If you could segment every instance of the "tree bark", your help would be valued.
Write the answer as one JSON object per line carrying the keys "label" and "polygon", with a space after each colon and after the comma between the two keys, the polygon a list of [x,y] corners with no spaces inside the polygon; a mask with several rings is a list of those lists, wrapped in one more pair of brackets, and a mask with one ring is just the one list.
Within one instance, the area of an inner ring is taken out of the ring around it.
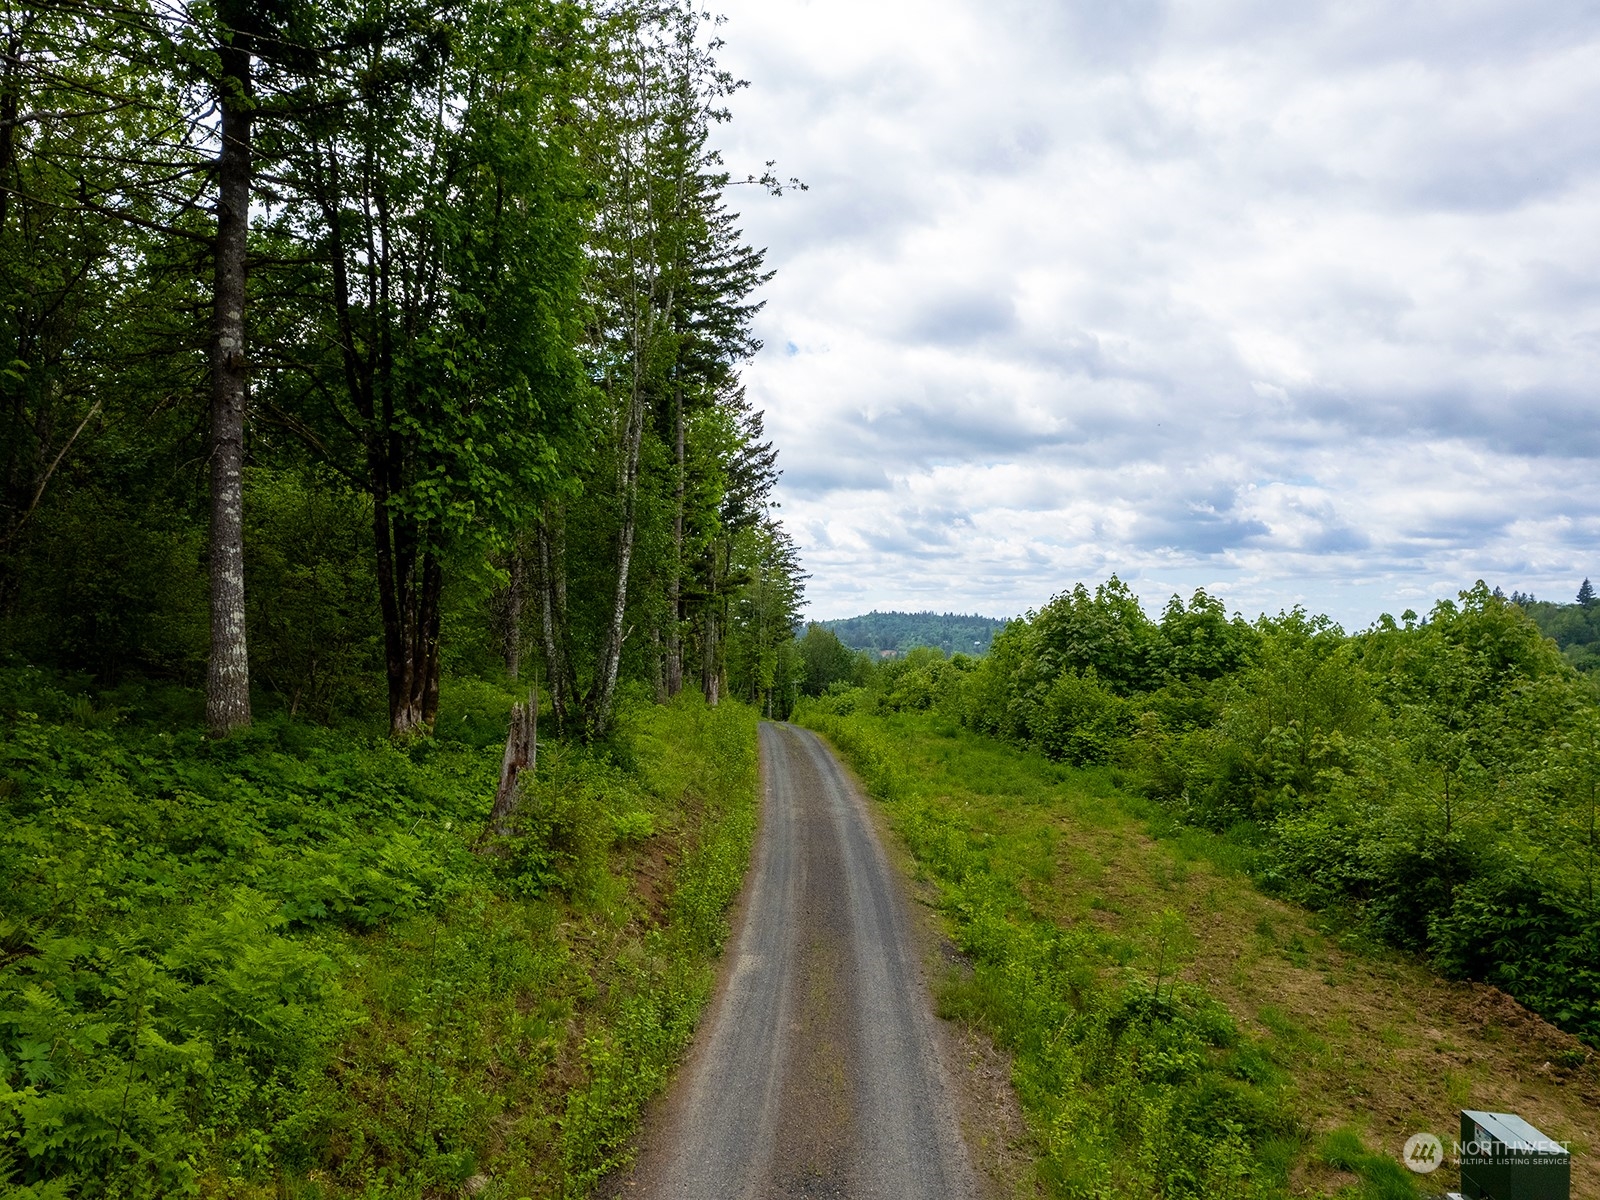
{"label": "tree bark", "polygon": [[683,572],[683,549],[686,487],[685,452],[685,437],[682,388],[676,389],[674,412],[675,477],[672,563],[668,589],[668,624],[666,635],[665,691],[668,697],[678,696],[683,686],[683,653],[681,584]]}
{"label": "tree bark", "polygon": [[242,467],[248,379],[245,353],[246,251],[251,183],[251,134],[250,57],[236,42],[222,47],[221,138],[214,274],[210,472],[211,483],[210,596],[211,645],[207,681],[207,722],[212,735],[224,735],[251,723],[245,616],[242,510]]}
{"label": "tree bark", "polygon": [[520,673],[522,630],[521,622],[524,599],[524,584],[525,568],[524,557],[519,545],[513,545],[508,568],[508,582],[504,598],[503,621],[503,648],[505,669],[509,680],[516,681]]}
{"label": "tree bark", "polygon": [[538,553],[542,632],[546,667],[557,725],[563,729],[567,728],[577,690],[570,651],[566,607],[566,581],[563,531],[558,516],[547,505],[539,522],[537,549]]}
{"label": "tree bark", "polygon": [[421,637],[420,654],[422,669],[419,692],[420,709],[427,732],[431,733],[436,723],[438,710],[441,669],[440,651],[441,643],[443,565],[438,553],[431,548],[424,554],[419,629]]}
{"label": "tree bark", "polygon": [[702,673],[703,691],[708,705],[715,707],[719,702],[721,677],[719,662],[718,629],[714,602],[706,612],[703,650],[704,658]]}
{"label": "tree bark", "polygon": [[[391,737],[405,738],[428,734],[437,717],[440,666],[439,647],[442,567],[436,550],[423,544],[426,535],[408,518],[389,514],[387,489],[382,484],[387,463],[379,460],[373,468],[375,505],[374,518],[379,599],[383,623]],[[369,452],[381,460],[378,450]]]}
{"label": "tree bark", "polygon": [[622,475],[623,516],[618,535],[616,558],[616,579],[610,616],[603,639],[595,677],[585,703],[585,737],[592,740],[603,737],[609,728],[625,633],[626,606],[632,553],[636,534],[639,463],[645,413],[644,396],[636,382],[630,402],[624,436],[624,459]]}
{"label": "tree bark", "polygon": [[[370,161],[354,166],[354,184],[347,181],[347,169],[332,145],[316,149],[310,178],[329,233],[333,302],[346,387],[360,421],[353,421],[365,444],[367,487],[373,501],[373,533],[384,646],[391,737],[401,739],[428,734],[436,722],[439,701],[442,570],[439,529],[406,513],[394,500],[404,496],[416,451],[401,413],[422,411],[394,344],[413,335],[418,298],[406,292],[403,269],[397,300],[396,263],[405,258],[395,245],[388,193]],[[351,273],[352,250],[357,269]]]}
{"label": "tree bark", "polygon": [[519,775],[524,771],[531,773],[536,767],[537,745],[538,693],[536,689],[530,691],[528,705],[514,704],[494,805],[485,830],[486,837],[497,839],[507,838],[513,830],[520,803]]}
{"label": "tree bark", "polygon": [[652,677],[653,693],[657,703],[664,703],[667,699],[665,669],[665,653],[659,626],[652,625],[650,632],[650,657]]}
{"label": "tree bark", "polygon": [[416,732],[420,724],[420,712],[412,706],[413,659],[409,644],[409,610],[410,547],[404,524],[393,520],[388,510],[388,493],[384,481],[386,473],[379,448],[369,445],[369,469],[374,495],[374,531],[378,588],[384,635],[386,675],[391,737],[404,737]]}

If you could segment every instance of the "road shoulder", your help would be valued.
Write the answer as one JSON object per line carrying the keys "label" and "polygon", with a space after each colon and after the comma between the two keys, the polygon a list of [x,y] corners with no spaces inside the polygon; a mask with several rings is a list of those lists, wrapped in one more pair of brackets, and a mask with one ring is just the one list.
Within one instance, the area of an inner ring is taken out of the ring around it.
{"label": "road shoulder", "polygon": [[942,980],[970,973],[971,965],[949,936],[948,927],[939,912],[937,887],[918,867],[885,813],[883,802],[873,797],[842,753],[822,738],[851,784],[900,887],[933,1021],[928,1022],[937,1036],[937,1050],[952,1090],[962,1135],[986,1200],[1014,1200],[1045,1195],[1038,1181],[1031,1133],[1012,1085],[1012,1057],[976,1025],[940,1016],[937,998]]}

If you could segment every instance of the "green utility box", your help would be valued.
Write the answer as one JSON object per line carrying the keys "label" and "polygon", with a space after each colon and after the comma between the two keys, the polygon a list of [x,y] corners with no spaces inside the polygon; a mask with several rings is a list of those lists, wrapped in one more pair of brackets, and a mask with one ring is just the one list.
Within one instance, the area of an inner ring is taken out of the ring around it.
{"label": "green utility box", "polygon": [[1460,1165],[1462,1194],[1470,1200],[1570,1200],[1570,1156],[1568,1150],[1514,1114],[1494,1113],[1463,1110],[1460,1115]]}

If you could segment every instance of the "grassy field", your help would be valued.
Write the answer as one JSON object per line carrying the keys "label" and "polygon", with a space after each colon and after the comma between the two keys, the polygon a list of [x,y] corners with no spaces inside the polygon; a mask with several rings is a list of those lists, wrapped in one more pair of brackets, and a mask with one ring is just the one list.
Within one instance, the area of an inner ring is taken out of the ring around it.
{"label": "grassy field", "polygon": [[1121,792],[1110,769],[1075,770],[966,732],[937,717],[802,714],[798,718],[831,738],[883,804],[887,822],[905,846],[965,961],[946,978],[939,1000],[944,1014],[974,1023],[1009,1051],[1037,1165],[1034,1186],[1045,1194],[1071,1196],[1435,1195],[1456,1183],[1454,1168],[1414,1177],[1399,1165],[1400,1146],[1411,1133],[1430,1130],[1450,1140],[1460,1107],[1517,1112],[1574,1150],[1573,1196],[1600,1199],[1600,1069],[1582,1046],[1492,989],[1442,980],[1420,964],[1363,944],[1260,891],[1249,878],[1250,848],[1163,821],[1162,812]]}
{"label": "grassy field", "polygon": [[196,735],[190,695],[75,695],[34,674],[0,679],[0,1194],[21,1197],[457,1197],[581,1196],[624,1153],[644,1102],[662,1086],[706,1001],[757,818],[756,716],[736,703],[709,709],[696,699],[631,708],[616,743],[597,751],[545,744],[520,831],[502,858],[472,851],[490,804],[511,696],[487,684],[458,684],[447,691],[436,738],[402,747],[359,730],[330,730],[275,717],[220,743]]}

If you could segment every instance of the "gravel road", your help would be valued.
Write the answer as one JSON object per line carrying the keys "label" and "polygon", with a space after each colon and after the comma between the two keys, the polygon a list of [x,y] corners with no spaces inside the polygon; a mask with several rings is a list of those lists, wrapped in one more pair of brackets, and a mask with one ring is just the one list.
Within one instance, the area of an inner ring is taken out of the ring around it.
{"label": "gravel road", "polygon": [[793,726],[764,723],[760,735],[766,801],[752,875],[719,990],[684,1070],[646,1132],[636,1170],[616,1187],[617,1194],[680,1200],[787,1197],[830,1197],[940,1200],[977,1195],[940,1052],[901,884],[877,840],[860,794],[816,735]]}

